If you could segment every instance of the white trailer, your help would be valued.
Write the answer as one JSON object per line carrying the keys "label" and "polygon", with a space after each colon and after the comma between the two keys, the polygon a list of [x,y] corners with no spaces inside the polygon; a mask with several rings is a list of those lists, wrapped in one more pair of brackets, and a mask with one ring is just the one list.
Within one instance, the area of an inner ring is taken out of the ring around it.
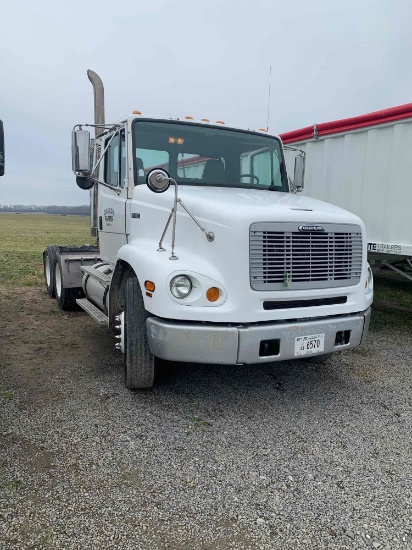
{"label": "white trailer", "polygon": [[[396,262],[404,258],[411,267],[412,249],[412,157],[410,149],[412,145],[412,103],[348,119],[318,124],[282,134],[281,138],[285,146],[292,146],[304,151],[306,158],[304,195],[330,202],[355,213],[362,218],[366,225],[368,240],[368,256],[370,264],[377,268],[384,264],[412,280],[406,272],[396,267]],[[285,155],[287,167],[293,166],[294,152],[286,150]]]}
{"label": "white trailer", "polygon": [[[116,332],[116,348],[123,353],[127,388],[152,387],[158,369],[169,361],[221,364],[252,364],[292,359],[306,359],[352,348],[360,344],[367,336],[373,295],[373,276],[367,261],[365,226],[359,217],[329,204],[302,196],[296,189],[303,187],[304,157],[299,154],[296,159],[293,185],[288,182],[281,140],[262,129],[255,131],[227,127],[220,120],[214,124],[205,119],[150,117],[135,112],[113,123],[104,122],[103,83],[95,73],[88,72],[95,89],[95,124],[76,124],[72,134],[73,169],[79,187],[92,190],[92,233],[98,236],[98,247],[48,246],[43,255],[47,289],[64,311],[79,305],[99,323]],[[89,127],[97,129],[94,141],[90,139]]]}

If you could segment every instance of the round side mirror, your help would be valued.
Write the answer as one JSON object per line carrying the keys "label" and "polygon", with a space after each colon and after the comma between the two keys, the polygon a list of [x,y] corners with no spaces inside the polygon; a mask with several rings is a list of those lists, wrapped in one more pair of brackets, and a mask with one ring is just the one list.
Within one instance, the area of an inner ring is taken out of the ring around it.
{"label": "round side mirror", "polygon": [[154,169],[148,173],[146,181],[148,186],[150,190],[156,193],[160,193],[165,192],[169,188],[170,184],[170,177],[166,170],[160,169]]}
{"label": "round side mirror", "polygon": [[92,188],[94,184],[94,182],[91,178],[84,176],[76,176],[76,183],[80,189],[84,190],[88,190]]}

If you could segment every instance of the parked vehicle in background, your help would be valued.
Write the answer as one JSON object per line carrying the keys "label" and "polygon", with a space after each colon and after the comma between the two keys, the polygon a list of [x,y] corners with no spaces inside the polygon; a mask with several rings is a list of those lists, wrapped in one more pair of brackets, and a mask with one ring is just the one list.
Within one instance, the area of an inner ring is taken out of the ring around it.
{"label": "parked vehicle in background", "polygon": [[[412,194],[411,176],[412,172],[412,156],[409,151],[412,144],[412,103],[347,119],[318,124],[282,134],[282,143],[304,150],[306,154],[305,195],[327,201],[356,213],[364,220],[367,229],[369,262],[373,268],[386,265],[412,280],[412,276],[397,267],[398,260],[406,260],[406,266],[412,267],[412,233],[411,216]],[[285,154],[287,167],[293,166],[294,154],[287,150]]]}
{"label": "parked vehicle in background", "polygon": [[[47,289],[64,311],[79,305],[99,323],[116,332],[116,346],[124,355],[126,386],[131,389],[153,386],[157,370],[169,361],[221,364],[250,364],[320,356],[359,345],[367,335],[373,292],[372,273],[367,263],[365,228],[361,218],[334,206],[302,196],[298,191],[303,187],[304,154],[295,150],[294,182],[288,182],[281,139],[262,130],[253,131],[227,127],[221,120],[213,124],[208,119],[149,117],[136,111],[114,123],[105,123],[102,82],[96,73],[88,72],[95,94],[95,124],[76,124],[72,134],[73,169],[77,183],[83,189],[92,189],[92,234],[98,236],[98,247],[48,246],[43,255]],[[89,128],[96,128],[95,140],[91,139]]]}

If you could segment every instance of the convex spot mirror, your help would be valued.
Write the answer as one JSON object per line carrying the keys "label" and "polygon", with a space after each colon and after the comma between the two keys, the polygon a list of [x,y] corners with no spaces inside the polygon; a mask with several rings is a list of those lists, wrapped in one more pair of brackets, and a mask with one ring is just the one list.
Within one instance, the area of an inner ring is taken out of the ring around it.
{"label": "convex spot mirror", "polygon": [[156,193],[160,193],[164,192],[169,188],[170,184],[170,177],[167,171],[160,169],[154,169],[148,173],[146,181],[148,186],[150,190]]}
{"label": "convex spot mirror", "polygon": [[88,190],[92,188],[94,184],[94,180],[86,176],[76,176],[76,183],[80,189],[84,190]]}
{"label": "convex spot mirror", "polygon": [[303,154],[299,154],[295,159],[294,170],[294,178],[293,183],[296,188],[303,189],[304,185],[305,162],[305,157]]}
{"label": "convex spot mirror", "polygon": [[86,130],[81,130],[79,129],[72,132],[72,170],[76,173],[80,172],[88,174],[91,170],[91,145],[90,132]]}

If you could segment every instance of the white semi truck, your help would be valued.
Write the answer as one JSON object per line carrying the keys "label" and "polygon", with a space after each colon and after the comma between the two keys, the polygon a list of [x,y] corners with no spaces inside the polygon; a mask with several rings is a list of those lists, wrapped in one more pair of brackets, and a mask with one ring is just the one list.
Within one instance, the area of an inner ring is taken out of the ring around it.
{"label": "white semi truck", "polygon": [[[124,355],[126,386],[132,389],[152,386],[159,366],[171,361],[217,364],[254,364],[291,359],[305,359],[355,347],[365,339],[368,330],[373,293],[373,277],[367,262],[365,228],[361,219],[345,210],[302,196],[305,156],[297,150],[293,184],[287,177],[281,140],[263,130],[254,131],[228,127],[219,121],[214,124],[205,119],[152,117],[136,112],[108,125],[104,119],[103,86],[99,76],[88,71],[95,93],[95,124],[76,124],[72,136],[73,167],[79,187],[92,190],[92,234],[98,235],[98,247],[48,246],[43,255],[47,289],[63,310],[79,305],[98,322],[115,332],[116,346]],[[89,127],[96,128],[96,137],[91,141]]]}
{"label": "white semi truck", "polygon": [[[412,156],[409,151],[412,141],[412,103],[403,105],[346,119],[317,124],[280,135],[283,143],[304,150],[306,154],[305,195],[330,202],[355,213],[365,221],[368,239],[368,258],[372,268],[378,270],[380,266],[385,265],[411,280],[412,236],[411,215],[412,193],[411,177],[412,171]],[[285,152],[287,168],[293,166],[294,158],[290,151]],[[405,267],[400,269],[400,259]]]}

